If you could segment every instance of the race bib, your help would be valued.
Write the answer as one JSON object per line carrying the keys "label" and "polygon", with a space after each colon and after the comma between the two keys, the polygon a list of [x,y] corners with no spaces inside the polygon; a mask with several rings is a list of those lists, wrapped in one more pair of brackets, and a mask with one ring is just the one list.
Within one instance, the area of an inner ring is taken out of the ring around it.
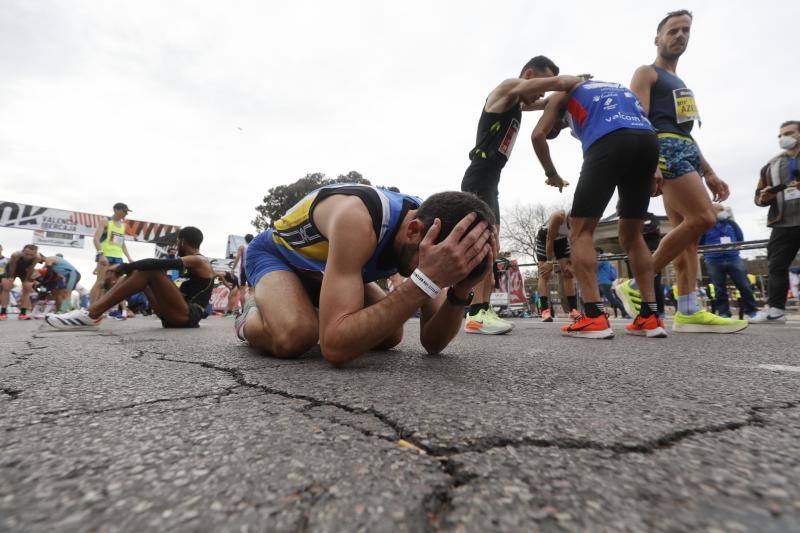
{"label": "race bib", "polygon": [[111,243],[118,246],[123,244],[124,242],[124,236],[120,234],[115,233],[111,233]]}
{"label": "race bib", "polygon": [[788,188],[784,190],[784,200],[787,201],[797,200],[800,199],[800,191],[796,188]]}
{"label": "race bib", "polygon": [[720,244],[729,244],[733,241],[732,240],[731,238],[727,236],[723,236],[720,240]]}
{"label": "race bib", "polygon": [[673,92],[676,116],[676,120],[678,124],[696,120],[700,123],[700,117],[697,108],[693,92],[687,88],[675,89]]}
{"label": "race bib", "polygon": [[512,150],[521,124],[515,119],[512,120],[502,142],[499,147],[498,151],[508,158]]}

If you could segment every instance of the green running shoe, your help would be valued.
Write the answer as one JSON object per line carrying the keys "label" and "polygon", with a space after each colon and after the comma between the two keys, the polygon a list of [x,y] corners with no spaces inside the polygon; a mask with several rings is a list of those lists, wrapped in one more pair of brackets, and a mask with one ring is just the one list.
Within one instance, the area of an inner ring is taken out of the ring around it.
{"label": "green running shoe", "polygon": [[627,314],[635,318],[639,313],[641,306],[641,296],[640,291],[631,287],[632,279],[628,279],[617,284],[614,288],[615,293],[621,302]]}
{"label": "green running shoe", "polygon": [[690,315],[686,315],[679,312],[675,314],[673,325],[673,331],[680,332],[707,333],[719,333],[721,334],[734,333],[745,329],[748,325],[747,321],[721,317],[704,310],[701,310]]}

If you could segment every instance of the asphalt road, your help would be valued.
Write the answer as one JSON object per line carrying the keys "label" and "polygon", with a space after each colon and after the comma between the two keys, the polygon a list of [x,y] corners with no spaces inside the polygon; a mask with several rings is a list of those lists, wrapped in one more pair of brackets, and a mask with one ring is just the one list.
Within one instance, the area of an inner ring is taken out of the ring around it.
{"label": "asphalt road", "polygon": [[154,318],[105,323],[99,332],[57,332],[38,322],[0,322],[0,531],[475,531],[800,531],[800,324],[753,326],[738,335],[675,334],[664,340],[626,337],[620,321],[613,341],[562,339],[556,325],[521,320],[512,334],[501,337],[461,336],[440,356],[423,355],[416,322],[406,325],[406,338],[397,350],[366,355],[345,369],[333,369],[315,352],[289,362],[264,357],[235,342],[230,319],[210,318],[198,330],[162,330]]}

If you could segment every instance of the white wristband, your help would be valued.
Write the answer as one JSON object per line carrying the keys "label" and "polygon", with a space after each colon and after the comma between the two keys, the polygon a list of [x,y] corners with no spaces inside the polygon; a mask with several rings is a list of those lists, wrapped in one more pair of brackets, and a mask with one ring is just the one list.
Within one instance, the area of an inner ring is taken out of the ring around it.
{"label": "white wristband", "polygon": [[422,272],[418,269],[415,269],[412,273],[410,278],[413,282],[416,285],[431,298],[437,297],[442,290],[434,283]]}

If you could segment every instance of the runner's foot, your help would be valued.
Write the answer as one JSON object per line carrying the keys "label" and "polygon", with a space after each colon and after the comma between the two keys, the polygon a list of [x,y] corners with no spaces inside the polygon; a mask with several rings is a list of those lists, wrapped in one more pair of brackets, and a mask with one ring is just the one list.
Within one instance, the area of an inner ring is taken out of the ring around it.
{"label": "runner's foot", "polygon": [[679,312],[675,314],[673,325],[673,331],[680,332],[709,333],[734,333],[745,329],[748,325],[747,321],[719,317],[705,310],[701,310],[690,315],[685,315]]}
{"label": "runner's foot", "polygon": [[86,310],[82,309],[78,309],[70,312],[56,315],[54,314],[48,315],[45,319],[48,324],[56,329],[69,330],[96,329],[102,321],[102,317],[95,319],[91,318]]}
{"label": "runner's foot", "polygon": [[568,318],[573,321],[577,319],[581,314],[577,309],[573,309],[568,313]]}
{"label": "runner's foot", "polygon": [[562,335],[572,337],[596,339],[610,339],[614,337],[614,333],[610,326],[607,315],[604,314],[598,317],[590,317],[580,314],[574,322],[561,328]]}
{"label": "runner's foot", "polygon": [[761,324],[765,323],[778,324],[786,324],[786,317],[784,313],[771,308],[772,309],[765,309],[760,311],[753,316],[747,319],[750,324]]}
{"label": "runner's foot", "polygon": [[551,311],[549,308],[545,308],[547,309],[542,310],[541,317],[542,322],[553,322],[553,319]]}
{"label": "runner's foot", "polygon": [[513,329],[508,324],[503,321],[496,321],[483,308],[474,315],[468,315],[465,324],[464,329],[466,333],[493,335],[505,334]]}
{"label": "runner's foot", "polygon": [[667,336],[663,321],[656,315],[652,314],[645,319],[641,315],[637,315],[633,322],[626,326],[626,332],[631,335],[641,336],[645,336],[649,338],[663,338]]}
{"label": "runner's foot", "polygon": [[235,317],[234,326],[235,334],[240,341],[247,342],[244,332],[244,326],[252,312],[253,312],[257,309],[254,297],[251,297],[246,300],[242,313]]}

